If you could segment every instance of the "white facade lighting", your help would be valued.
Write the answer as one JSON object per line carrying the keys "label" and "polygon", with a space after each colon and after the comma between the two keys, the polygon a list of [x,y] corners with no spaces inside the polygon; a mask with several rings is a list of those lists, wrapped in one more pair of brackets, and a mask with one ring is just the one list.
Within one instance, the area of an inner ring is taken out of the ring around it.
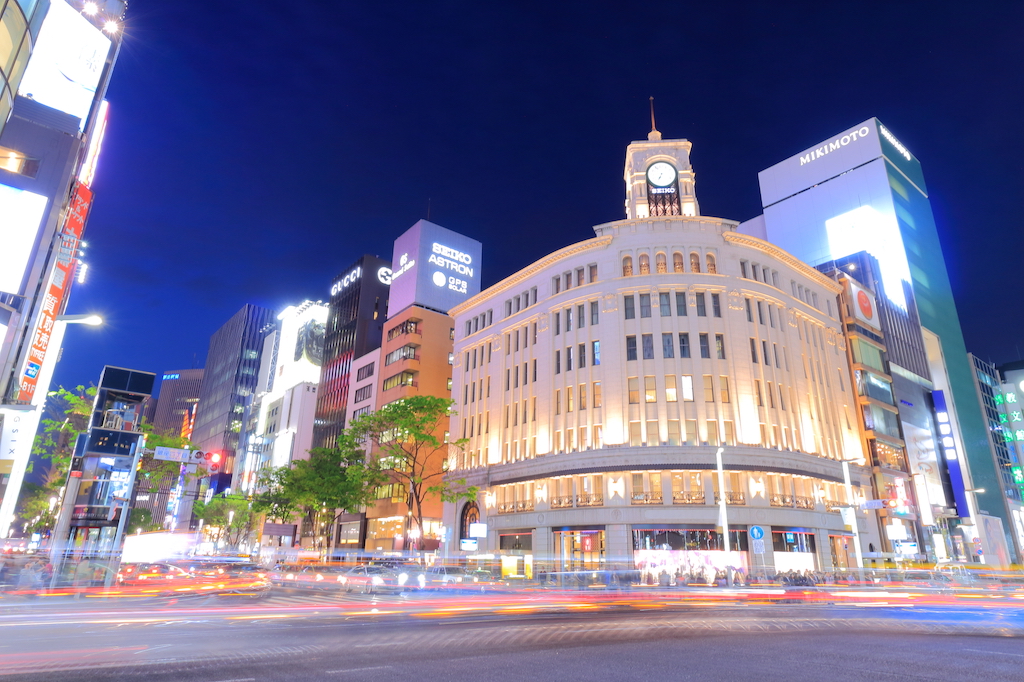
{"label": "white facade lighting", "polygon": [[119,29],[119,25],[114,21],[110,20],[105,22],[103,26],[103,31],[109,34],[113,34],[117,33]]}
{"label": "white facade lighting", "polygon": [[96,15],[99,9],[98,5],[94,2],[86,2],[83,6],[82,11],[87,15],[91,16]]}

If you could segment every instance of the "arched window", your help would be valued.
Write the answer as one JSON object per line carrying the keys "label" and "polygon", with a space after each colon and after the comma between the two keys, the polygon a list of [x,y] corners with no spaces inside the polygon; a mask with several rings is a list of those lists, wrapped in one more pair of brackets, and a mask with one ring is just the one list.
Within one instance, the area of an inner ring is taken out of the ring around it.
{"label": "arched window", "polygon": [[623,276],[633,276],[633,262],[631,256],[624,256],[622,263],[622,270]]}
{"label": "arched window", "polygon": [[717,274],[716,260],[713,254],[707,253],[706,258],[707,272],[711,274]]}
{"label": "arched window", "polygon": [[694,252],[690,252],[690,262],[691,272],[697,273],[701,272],[700,258],[698,253]]}
{"label": "arched window", "polygon": [[673,257],[673,265],[675,273],[684,273],[684,261],[683,254],[679,252],[674,252]]}
{"label": "arched window", "polygon": [[650,262],[649,255],[645,253],[639,255],[639,274],[644,275],[650,274]]}
{"label": "arched window", "polygon": [[656,254],[656,272],[659,274],[663,274],[667,273],[667,259],[664,253],[660,252]]}

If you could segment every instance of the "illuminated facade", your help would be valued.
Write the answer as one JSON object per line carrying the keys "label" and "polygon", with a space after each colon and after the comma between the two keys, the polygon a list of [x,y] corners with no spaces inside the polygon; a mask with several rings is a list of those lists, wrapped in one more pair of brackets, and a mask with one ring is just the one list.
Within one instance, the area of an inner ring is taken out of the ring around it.
{"label": "illuminated facade", "polygon": [[334,447],[337,438],[345,427],[353,360],[376,348],[380,347],[391,278],[391,264],[368,253],[339,275],[331,285],[329,309],[325,334],[323,362],[319,384],[315,423],[312,442],[314,447]]}
{"label": "illuminated facade", "polygon": [[328,317],[328,307],[320,302],[306,301],[298,306],[289,306],[278,316],[276,326],[264,339],[255,398],[248,410],[250,426],[242,433],[242,461],[236,469],[232,487],[247,492],[254,491],[260,471],[267,467],[276,468],[287,466],[294,460],[307,458],[311,446],[318,387],[323,359],[325,325]]}
{"label": "illuminated facade", "polygon": [[204,373],[203,369],[168,370],[162,374],[155,415],[152,423],[156,432],[162,434],[181,435],[187,429],[198,402]]}
{"label": "illuminated facade", "polygon": [[120,47],[120,23],[126,4],[116,0],[87,3],[58,0],[8,0],[0,3],[0,420],[0,443],[5,444],[0,459],[0,537],[7,537],[31,448],[31,436],[35,433],[65,329],[58,317],[66,311],[72,283],[83,271],[81,241],[93,200],[92,186],[106,119],[105,91]]}
{"label": "illuminated facade", "polygon": [[[446,506],[445,525],[454,530],[453,548],[502,554],[505,572],[532,574],[536,562],[557,571],[629,566],[642,572],[644,582],[710,579],[726,565],[752,572],[855,567],[854,534],[840,512],[870,496],[869,470],[852,466],[852,486],[845,487],[842,460],[865,461],[837,298],[841,286],[772,244],[737,231],[737,222],[699,216],[687,141],[663,141],[655,131],[647,141],[629,145],[626,161],[627,220],[596,226],[596,236],[548,255],[453,309],[456,333],[453,396],[458,417],[452,434],[468,439],[464,452],[448,464],[453,474],[482,489],[476,502]],[[853,512],[865,550],[878,540],[865,512]],[[732,553],[726,554],[718,501],[725,496]],[[724,486],[719,485],[715,454],[722,448]],[[472,538],[474,521],[486,524],[486,537]]]}
{"label": "illuminated facade", "polygon": [[[885,338],[886,358],[898,409],[898,427],[908,447],[931,443],[938,446],[938,465],[946,482],[944,489],[931,485],[926,509],[916,508],[914,515],[921,533],[920,555],[930,560],[940,560],[944,551],[956,555],[956,543],[968,540],[973,531],[965,480],[986,491],[970,497],[1008,528],[1009,514],[999,494],[1001,477],[990,455],[988,434],[975,392],[973,370],[967,354],[920,163],[889,129],[876,119],[869,119],[759,173],[764,214],[740,226],[740,231],[762,236],[804,261],[828,271],[867,263],[871,266],[850,274],[860,278],[868,268],[872,273],[870,287],[876,292],[880,326]],[[945,403],[950,422],[940,428],[937,398]],[[927,495],[915,477],[915,496]],[[961,530],[955,518],[968,519]],[[857,253],[870,257],[862,263]]]}

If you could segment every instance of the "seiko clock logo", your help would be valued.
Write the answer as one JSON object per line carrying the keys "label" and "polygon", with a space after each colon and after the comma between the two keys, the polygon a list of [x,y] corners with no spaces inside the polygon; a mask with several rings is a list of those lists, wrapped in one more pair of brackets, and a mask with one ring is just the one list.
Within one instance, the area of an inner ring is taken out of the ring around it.
{"label": "seiko clock logo", "polygon": [[437,243],[432,244],[432,252],[427,261],[444,269],[452,270],[464,276],[472,277],[474,273],[473,268],[469,267],[472,263],[472,255]]}
{"label": "seiko clock logo", "polygon": [[871,132],[867,126],[863,126],[858,130],[852,132],[823,145],[807,154],[799,157],[801,166],[811,162],[843,147],[848,145],[852,142],[868,136]]}

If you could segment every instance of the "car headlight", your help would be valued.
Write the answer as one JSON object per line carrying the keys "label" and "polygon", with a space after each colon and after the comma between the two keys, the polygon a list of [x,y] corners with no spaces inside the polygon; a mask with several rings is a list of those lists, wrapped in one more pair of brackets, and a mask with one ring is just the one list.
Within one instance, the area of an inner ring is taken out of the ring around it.
{"label": "car headlight", "polygon": [[461,583],[463,579],[462,576],[457,576],[455,580],[457,582]]}
{"label": "car headlight", "polygon": [[347,578],[344,576],[338,576],[337,581],[342,584],[344,584],[347,582]]}
{"label": "car headlight", "polygon": [[426,578],[424,574],[419,574],[417,578],[420,587],[422,588],[425,586]]}
{"label": "car headlight", "polygon": [[373,576],[371,582],[374,585],[382,585],[384,581],[383,580],[380,576]]}
{"label": "car headlight", "polygon": [[405,585],[408,580],[408,574],[404,573],[401,573],[398,578],[398,584],[401,585]]}

